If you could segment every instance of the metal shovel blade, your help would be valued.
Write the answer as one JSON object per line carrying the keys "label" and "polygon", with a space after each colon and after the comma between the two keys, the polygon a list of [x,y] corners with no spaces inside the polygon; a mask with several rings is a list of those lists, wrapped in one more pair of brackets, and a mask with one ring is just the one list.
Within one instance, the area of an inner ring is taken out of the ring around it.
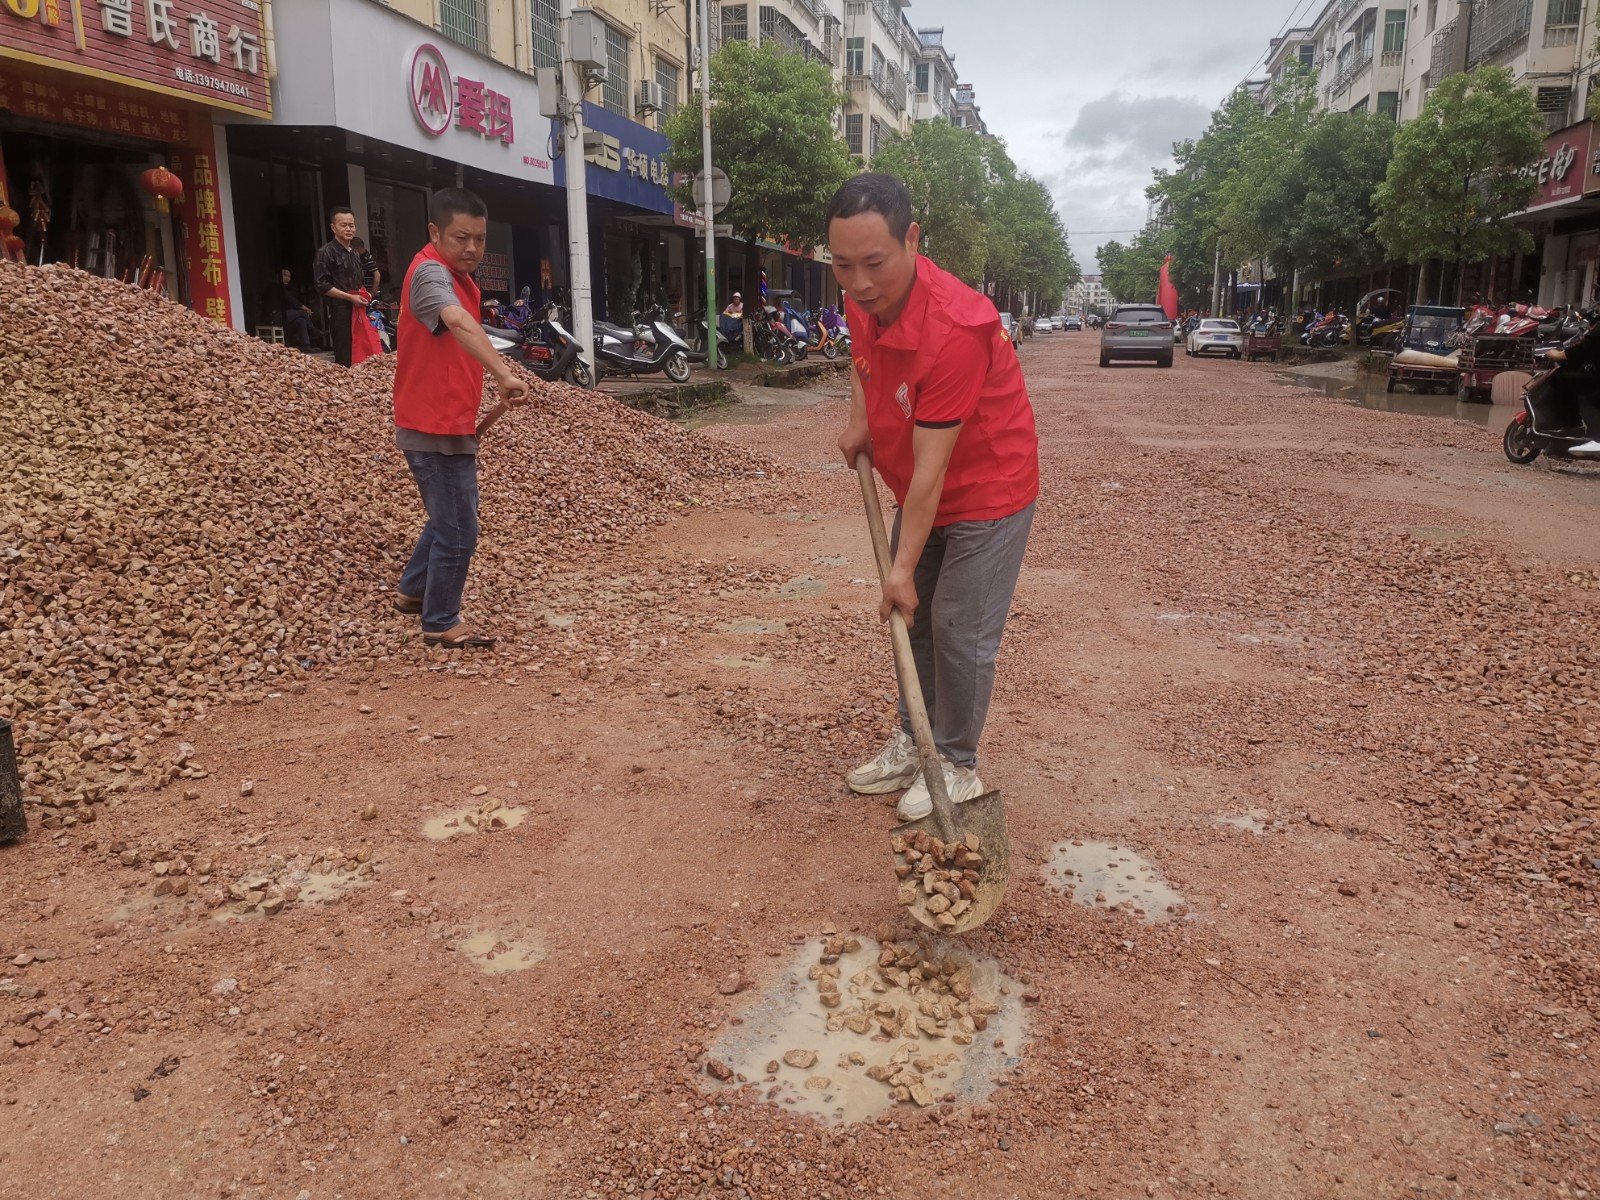
{"label": "metal shovel blade", "polygon": [[[998,909],[1007,891],[1011,854],[1001,792],[995,789],[963,804],[951,806],[952,825],[942,833],[938,812],[894,828],[892,838],[902,839],[913,833],[920,833],[949,845],[956,842],[969,847],[968,835],[976,835],[976,853],[981,856],[980,875],[968,908],[953,918],[950,913],[932,914],[927,909],[928,897],[922,887],[915,888],[913,902],[906,906],[911,916],[926,927],[942,934],[962,933],[980,926]],[[906,882],[915,884],[917,877],[915,866],[904,853],[896,853],[896,864],[913,868]]]}

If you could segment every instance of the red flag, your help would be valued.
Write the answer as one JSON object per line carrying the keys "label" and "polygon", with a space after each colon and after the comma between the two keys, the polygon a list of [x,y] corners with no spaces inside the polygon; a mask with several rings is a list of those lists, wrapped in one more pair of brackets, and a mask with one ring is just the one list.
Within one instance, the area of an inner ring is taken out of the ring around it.
{"label": "red flag", "polygon": [[1170,264],[1173,256],[1167,255],[1164,259],[1160,272],[1158,292],[1158,303],[1169,319],[1177,319],[1179,299],[1177,290],[1170,280]]}

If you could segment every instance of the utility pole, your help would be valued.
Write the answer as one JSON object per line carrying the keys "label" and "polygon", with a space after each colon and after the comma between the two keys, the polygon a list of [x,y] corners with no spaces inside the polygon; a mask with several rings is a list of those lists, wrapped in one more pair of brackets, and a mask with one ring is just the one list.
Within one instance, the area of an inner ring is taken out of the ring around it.
{"label": "utility pole", "polygon": [[711,43],[709,13],[709,0],[699,0],[700,40],[700,77],[704,183],[700,210],[704,225],[706,274],[706,343],[708,367],[714,371],[718,364],[718,314],[716,287],[717,276],[715,236],[715,218],[712,182],[713,165],[710,76]]}
{"label": "utility pole", "polygon": [[1221,299],[1222,277],[1221,273],[1222,261],[1222,242],[1218,241],[1215,258],[1211,308],[1211,314],[1215,317],[1221,315]]}
{"label": "utility pole", "polygon": [[563,124],[566,192],[569,235],[569,273],[573,328],[580,355],[598,383],[594,357],[594,338],[586,180],[585,138],[583,103],[588,85],[587,67],[573,61],[570,41],[573,0],[559,0],[566,53],[562,57]]}

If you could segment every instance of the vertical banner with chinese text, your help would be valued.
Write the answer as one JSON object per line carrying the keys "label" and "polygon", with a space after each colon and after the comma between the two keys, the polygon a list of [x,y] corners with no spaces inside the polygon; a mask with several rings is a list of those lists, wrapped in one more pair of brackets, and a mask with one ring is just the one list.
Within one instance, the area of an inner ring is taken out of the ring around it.
{"label": "vertical banner with chinese text", "polygon": [[193,119],[189,148],[174,151],[171,168],[183,183],[185,191],[181,212],[183,239],[190,305],[198,313],[224,324],[231,324],[230,291],[227,266],[223,251],[222,218],[219,207],[214,131],[209,115],[196,114]]}

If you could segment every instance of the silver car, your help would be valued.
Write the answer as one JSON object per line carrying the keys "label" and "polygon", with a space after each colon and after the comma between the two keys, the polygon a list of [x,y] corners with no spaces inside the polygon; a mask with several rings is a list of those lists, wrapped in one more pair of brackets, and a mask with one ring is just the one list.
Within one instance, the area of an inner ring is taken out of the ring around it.
{"label": "silver car", "polygon": [[1118,307],[1102,328],[1100,366],[1107,367],[1115,360],[1154,360],[1159,367],[1170,368],[1174,359],[1173,322],[1160,307],[1153,305],[1124,305]]}

